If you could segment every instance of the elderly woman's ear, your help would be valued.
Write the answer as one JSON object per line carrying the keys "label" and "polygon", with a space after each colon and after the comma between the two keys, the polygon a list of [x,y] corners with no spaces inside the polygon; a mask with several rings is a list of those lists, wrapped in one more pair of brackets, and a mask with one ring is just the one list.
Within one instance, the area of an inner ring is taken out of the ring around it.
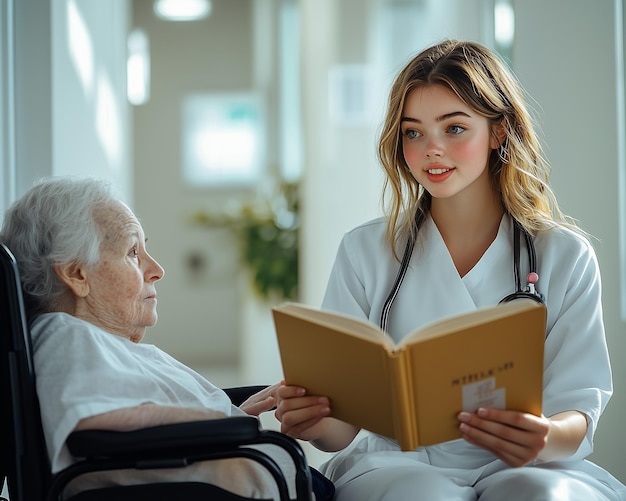
{"label": "elderly woman's ear", "polygon": [[54,270],[59,278],[70,290],[76,297],[84,297],[88,295],[89,291],[89,283],[88,283],[86,270],[84,266],[75,262],[65,264],[54,264]]}

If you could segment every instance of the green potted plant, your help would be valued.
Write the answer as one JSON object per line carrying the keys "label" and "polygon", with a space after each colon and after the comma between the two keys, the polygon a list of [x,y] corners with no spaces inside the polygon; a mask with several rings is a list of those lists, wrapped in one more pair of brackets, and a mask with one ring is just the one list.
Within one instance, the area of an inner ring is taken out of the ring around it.
{"label": "green potted plant", "polygon": [[275,194],[269,197],[242,204],[235,211],[217,213],[201,210],[192,215],[193,224],[211,228],[227,227],[234,232],[239,243],[241,260],[250,273],[254,289],[262,299],[273,297],[289,300],[297,300],[298,292],[299,264],[298,254],[299,228],[298,183],[278,182]]}

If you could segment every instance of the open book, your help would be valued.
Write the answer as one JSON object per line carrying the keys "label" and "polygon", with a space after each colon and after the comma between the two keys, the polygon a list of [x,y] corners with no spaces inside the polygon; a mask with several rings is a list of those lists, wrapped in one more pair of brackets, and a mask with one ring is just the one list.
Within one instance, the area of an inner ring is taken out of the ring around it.
{"label": "open book", "polygon": [[403,450],[413,450],[418,446],[434,444],[459,438],[457,414],[462,410],[473,411],[480,407],[506,408],[540,415],[542,411],[543,355],[546,324],[546,307],[529,299],[521,299],[442,320],[428,325],[409,335],[398,345],[378,327],[368,322],[290,302],[272,309],[286,384],[306,387],[307,393],[330,397],[331,416],[396,440]]}

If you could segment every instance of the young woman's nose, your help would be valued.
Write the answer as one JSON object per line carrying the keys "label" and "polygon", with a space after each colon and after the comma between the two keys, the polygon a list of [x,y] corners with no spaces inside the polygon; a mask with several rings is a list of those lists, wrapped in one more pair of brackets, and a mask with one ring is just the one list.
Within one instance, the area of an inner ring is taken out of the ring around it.
{"label": "young woman's nose", "polygon": [[436,137],[430,137],[428,138],[425,151],[426,158],[437,158],[443,156],[443,150],[439,142]]}

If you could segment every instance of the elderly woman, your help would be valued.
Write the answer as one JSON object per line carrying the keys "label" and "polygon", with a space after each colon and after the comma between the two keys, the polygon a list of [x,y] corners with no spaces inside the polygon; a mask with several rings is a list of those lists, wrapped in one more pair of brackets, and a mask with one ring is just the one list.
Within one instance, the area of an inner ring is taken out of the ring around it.
{"label": "elderly woman", "polygon": [[[164,270],[148,252],[142,226],[129,207],[114,196],[108,183],[90,179],[50,178],[38,182],[6,212],[0,238],[16,255],[30,321],[39,398],[45,437],[53,471],[57,472],[74,461],[65,444],[69,433],[83,429],[129,430],[163,424],[249,414],[256,415],[275,406],[274,386],[247,400],[240,408],[233,406],[226,394],[193,371],[154,346],[140,343],[147,328],[157,322],[156,282],[164,276]],[[275,497],[273,482],[260,467],[243,458],[209,462],[180,470],[133,473],[101,474],[73,483],[73,493],[94,485],[147,482],[157,479],[202,480],[216,484],[244,496]],[[273,448],[275,458],[284,469],[293,470],[287,455]]]}

